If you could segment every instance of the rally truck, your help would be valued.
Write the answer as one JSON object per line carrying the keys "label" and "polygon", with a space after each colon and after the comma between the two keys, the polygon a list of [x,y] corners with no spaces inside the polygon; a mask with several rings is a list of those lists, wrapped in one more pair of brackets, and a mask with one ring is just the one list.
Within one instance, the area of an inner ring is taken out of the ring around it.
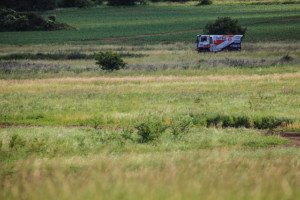
{"label": "rally truck", "polygon": [[211,52],[230,51],[240,51],[241,49],[241,40],[243,36],[244,35],[197,35],[196,46],[196,50],[199,52]]}

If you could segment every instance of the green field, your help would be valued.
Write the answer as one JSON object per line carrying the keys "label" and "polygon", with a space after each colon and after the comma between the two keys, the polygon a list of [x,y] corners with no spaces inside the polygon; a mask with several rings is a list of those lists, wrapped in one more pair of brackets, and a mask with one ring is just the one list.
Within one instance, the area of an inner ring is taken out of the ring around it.
{"label": "green field", "polygon": [[199,6],[191,5],[175,6],[159,5],[128,7],[114,8],[103,6],[87,9],[78,9],[74,8],[66,9],[60,9],[53,11],[42,13],[45,17],[52,15],[56,16],[58,21],[64,22],[79,29],[71,31],[35,32],[4,32],[0,33],[0,43],[11,44],[63,43],[73,41],[100,40],[105,38],[156,34],[186,31],[193,31],[186,33],[180,33],[163,36],[142,37],[124,40],[114,39],[107,41],[103,43],[123,43],[138,44],[166,42],[175,42],[182,41],[193,42],[196,35],[201,33],[201,29],[209,22],[213,22],[218,16],[228,16],[239,20],[240,24],[248,28],[245,41],[269,41],[280,40],[291,41],[300,39],[299,31],[300,4],[272,5],[223,5]]}
{"label": "green field", "polygon": [[[85,9],[60,9],[43,13],[44,17],[55,14],[58,20],[80,28],[76,31],[0,33],[0,199],[200,199],[285,199],[300,199],[300,167],[300,43],[299,4],[255,5],[217,1],[215,6],[196,7],[194,3],[176,4],[160,3],[143,6],[114,8],[105,6]],[[179,33],[203,28],[208,21],[214,21],[217,16],[230,16],[239,20],[248,30],[240,52],[196,53],[194,43],[195,35],[202,31]],[[112,50],[119,53],[127,64],[124,69],[107,73],[96,65],[93,55],[101,50]],[[106,38],[112,39],[94,42],[87,40],[100,40]],[[81,43],[69,43],[68,41],[85,41]],[[166,35],[152,35],[172,32]]]}

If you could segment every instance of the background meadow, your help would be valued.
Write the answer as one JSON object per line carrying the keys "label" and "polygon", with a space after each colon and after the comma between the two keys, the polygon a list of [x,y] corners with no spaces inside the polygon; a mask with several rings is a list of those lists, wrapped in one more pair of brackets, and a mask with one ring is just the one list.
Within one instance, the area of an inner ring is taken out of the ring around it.
{"label": "background meadow", "polygon": [[[195,6],[196,2],[176,3],[159,2],[148,6],[118,7],[101,6],[83,9],[72,8],[43,12],[42,16],[56,15],[57,20],[75,26],[79,30],[44,32],[0,32],[0,199],[200,199],[299,199],[299,179],[300,81],[299,4],[284,4],[266,1],[216,1],[214,6]],[[206,23],[215,20],[219,16],[231,16],[249,29],[239,52],[227,52],[198,54],[195,50],[194,40]],[[101,50],[112,50],[119,53],[127,64],[123,70],[109,72],[101,71],[93,56]]]}

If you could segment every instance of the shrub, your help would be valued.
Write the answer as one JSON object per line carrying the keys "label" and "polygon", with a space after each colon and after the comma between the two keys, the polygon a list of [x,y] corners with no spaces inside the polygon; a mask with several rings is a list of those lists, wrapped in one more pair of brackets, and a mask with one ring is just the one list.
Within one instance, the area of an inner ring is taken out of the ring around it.
{"label": "shrub", "polygon": [[82,8],[90,7],[94,5],[94,2],[90,0],[75,0],[75,7]]}
{"label": "shrub", "polygon": [[9,143],[9,147],[12,149],[16,150],[20,150],[24,148],[26,144],[26,140],[22,137],[18,136],[20,135],[14,134],[16,135],[13,135]]}
{"label": "shrub", "polygon": [[104,1],[105,0],[90,0],[92,1],[94,5],[102,5]]}
{"label": "shrub", "polygon": [[50,16],[49,15],[48,19],[54,21],[56,21],[56,16],[54,15]]}
{"label": "shrub", "polygon": [[67,30],[74,29],[66,24],[57,22],[56,21],[54,16],[50,16],[47,20],[43,19],[39,14],[28,12],[30,13],[25,13],[17,12],[13,10],[9,9],[0,9],[0,31],[31,31],[52,30]]}
{"label": "shrub", "polygon": [[91,119],[90,119],[88,123],[91,123],[94,129],[97,129],[102,123],[103,125],[103,121],[104,121],[102,116],[98,116],[96,117],[95,117]]}
{"label": "shrub", "polygon": [[199,0],[198,6],[199,5],[209,5],[213,4],[212,0]]}
{"label": "shrub", "polygon": [[241,127],[250,128],[265,129],[269,129],[271,130],[279,126],[284,124],[285,126],[293,123],[293,119],[286,118],[280,117],[282,118],[271,116],[259,117],[257,116],[253,118],[251,118],[248,116],[244,115],[240,116],[236,116],[219,114],[211,114],[207,115],[203,114],[201,115],[192,113],[190,116],[192,118],[192,122],[196,125],[203,125],[208,127],[213,126],[225,128],[228,127],[237,127],[235,128]]}
{"label": "shrub", "polygon": [[95,58],[97,62],[96,62],[102,70],[107,70],[109,71],[118,70],[125,67],[126,63],[123,60],[119,54],[111,51],[107,51],[103,52],[99,52],[98,54],[96,54]]}
{"label": "shrub", "polygon": [[132,128],[127,127],[125,128],[121,131],[121,134],[120,134],[123,139],[126,140],[132,140],[133,139],[132,136],[134,132]]}
{"label": "shrub", "polygon": [[171,120],[171,124],[170,126],[171,132],[175,138],[179,138],[184,136],[188,134],[189,133],[189,129],[192,123],[192,118],[188,116],[185,116],[181,117],[174,118]]}
{"label": "shrub", "polygon": [[234,120],[232,116],[223,116],[222,119],[222,126],[223,128],[228,127],[234,127]]}
{"label": "shrub", "polygon": [[213,23],[209,23],[205,26],[204,31],[205,34],[222,35],[237,35],[235,34],[245,35],[247,29],[246,28],[242,28],[242,26],[238,24],[238,20],[234,20],[229,17],[218,17],[216,21]]}
{"label": "shrub", "polygon": [[108,0],[108,5],[113,6],[132,6],[136,4],[136,2],[140,1],[138,0]]}
{"label": "shrub", "polygon": [[139,1],[140,5],[148,5],[149,3],[149,1],[147,0],[141,0]]}
{"label": "shrub", "polygon": [[249,118],[251,117],[245,116],[238,116],[235,120],[235,127],[241,127],[243,126],[247,128],[252,128],[254,126],[253,121]]}
{"label": "shrub", "polygon": [[190,113],[189,116],[191,117],[192,121],[192,122],[194,125],[198,125],[202,126],[207,127],[207,120],[205,115],[203,114],[194,113]]}
{"label": "shrub", "polygon": [[5,1],[0,2],[0,6],[4,7],[9,8],[20,11],[36,11],[41,10],[39,11],[47,10],[51,10],[55,8],[56,8],[56,6],[57,0],[3,0]]}
{"label": "shrub", "polygon": [[292,57],[287,54],[288,55],[283,56],[281,59],[281,61],[285,62],[289,62],[293,60],[293,57]]}
{"label": "shrub", "polygon": [[166,130],[167,126],[160,120],[156,118],[150,117],[148,117],[145,121],[138,124],[135,128],[138,130],[137,135],[140,137],[139,142],[141,143],[145,143],[149,142],[154,141],[160,138],[161,134]]}

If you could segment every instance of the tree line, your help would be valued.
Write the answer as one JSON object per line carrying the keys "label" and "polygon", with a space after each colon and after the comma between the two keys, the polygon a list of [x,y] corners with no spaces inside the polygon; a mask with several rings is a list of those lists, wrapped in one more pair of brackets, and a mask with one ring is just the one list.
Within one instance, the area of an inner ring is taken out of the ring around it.
{"label": "tree line", "polygon": [[[73,7],[77,7],[81,8],[94,6],[103,4],[104,0],[0,0],[0,7],[5,8],[9,8],[18,11],[38,11],[51,10],[56,8]],[[107,1],[107,5],[116,6],[130,6],[134,5],[138,3],[140,4],[144,4],[144,5],[148,3],[148,1],[157,2],[163,1],[184,2],[189,0],[105,0],[106,3]]]}

